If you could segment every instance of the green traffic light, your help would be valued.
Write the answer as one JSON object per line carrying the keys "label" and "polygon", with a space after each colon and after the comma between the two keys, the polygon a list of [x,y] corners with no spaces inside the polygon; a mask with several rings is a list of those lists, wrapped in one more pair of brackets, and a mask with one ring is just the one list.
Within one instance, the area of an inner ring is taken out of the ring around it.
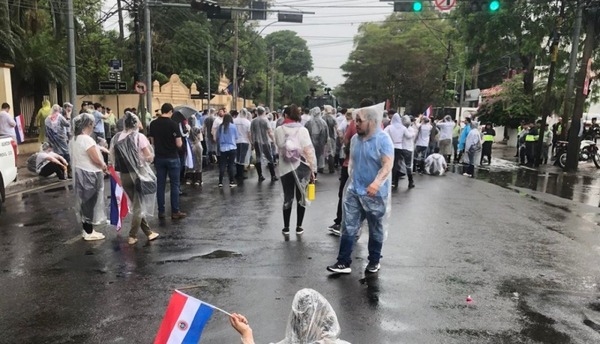
{"label": "green traffic light", "polygon": [[498,10],[499,10],[500,6],[500,2],[497,0],[495,0],[490,2],[489,7],[490,11],[494,12]]}
{"label": "green traffic light", "polygon": [[416,12],[420,12],[422,10],[423,6],[421,1],[417,1],[413,2],[413,11]]}

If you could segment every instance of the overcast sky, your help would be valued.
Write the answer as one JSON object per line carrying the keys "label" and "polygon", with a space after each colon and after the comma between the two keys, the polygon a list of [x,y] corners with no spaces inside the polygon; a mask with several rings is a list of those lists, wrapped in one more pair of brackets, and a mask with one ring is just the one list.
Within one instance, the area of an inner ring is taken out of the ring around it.
{"label": "overcast sky", "polygon": [[[377,0],[276,0],[273,5],[273,10],[315,12],[315,14],[305,14],[302,24],[288,23],[277,23],[277,13],[270,14],[266,21],[262,21],[258,31],[264,29],[261,34],[264,36],[272,32],[280,30],[292,30],[307,41],[313,57],[314,71],[310,74],[321,76],[327,85],[333,88],[344,81],[340,67],[347,59],[353,47],[353,38],[357,31],[360,24],[364,22],[377,21],[382,21],[387,15],[391,14],[393,9],[391,3],[381,2]],[[105,29],[118,30],[117,15],[105,22]],[[116,0],[105,0],[103,10],[108,11],[112,8],[116,8]]]}

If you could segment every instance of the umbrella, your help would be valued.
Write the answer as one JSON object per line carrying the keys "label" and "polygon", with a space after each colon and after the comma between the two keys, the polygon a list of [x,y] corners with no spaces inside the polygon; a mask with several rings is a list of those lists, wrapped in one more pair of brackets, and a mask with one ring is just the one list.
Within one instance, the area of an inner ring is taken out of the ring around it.
{"label": "umbrella", "polygon": [[198,112],[197,110],[189,106],[185,105],[181,106],[178,106],[174,108],[174,112],[180,112],[186,119],[194,115]]}

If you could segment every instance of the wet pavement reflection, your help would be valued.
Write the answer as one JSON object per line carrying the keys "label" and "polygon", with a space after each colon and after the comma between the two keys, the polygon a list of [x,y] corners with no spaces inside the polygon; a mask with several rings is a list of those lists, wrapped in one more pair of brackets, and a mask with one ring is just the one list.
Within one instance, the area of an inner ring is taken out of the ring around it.
{"label": "wet pavement reflection", "polygon": [[[528,189],[557,196],[566,199],[575,201],[583,204],[600,207],[600,172],[593,170],[585,169],[576,173],[565,173],[558,167],[546,165],[536,169],[525,167],[504,159],[493,159],[492,165],[476,166],[475,178],[484,181],[506,188],[511,186]],[[461,165],[450,165],[450,171],[462,175],[464,167]]]}

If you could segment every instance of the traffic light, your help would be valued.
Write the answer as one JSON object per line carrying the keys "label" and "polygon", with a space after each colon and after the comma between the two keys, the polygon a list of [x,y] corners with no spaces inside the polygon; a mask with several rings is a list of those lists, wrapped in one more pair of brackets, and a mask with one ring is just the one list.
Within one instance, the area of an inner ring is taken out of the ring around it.
{"label": "traffic light", "polygon": [[266,20],[267,18],[267,13],[266,11],[267,7],[267,3],[264,1],[251,1],[250,6],[251,11],[250,12],[250,19],[253,20]]}
{"label": "traffic light", "polygon": [[219,4],[214,1],[206,0],[193,0],[191,4],[191,9],[198,11],[205,12],[209,19],[232,19],[232,11],[229,9],[222,9]]}
{"label": "traffic light", "polygon": [[500,9],[501,5],[500,1],[498,0],[469,0],[469,9],[473,12],[487,11],[490,12],[496,12]]}
{"label": "traffic light", "polygon": [[394,12],[421,12],[423,9],[423,1],[403,0],[395,0],[394,3]]}

